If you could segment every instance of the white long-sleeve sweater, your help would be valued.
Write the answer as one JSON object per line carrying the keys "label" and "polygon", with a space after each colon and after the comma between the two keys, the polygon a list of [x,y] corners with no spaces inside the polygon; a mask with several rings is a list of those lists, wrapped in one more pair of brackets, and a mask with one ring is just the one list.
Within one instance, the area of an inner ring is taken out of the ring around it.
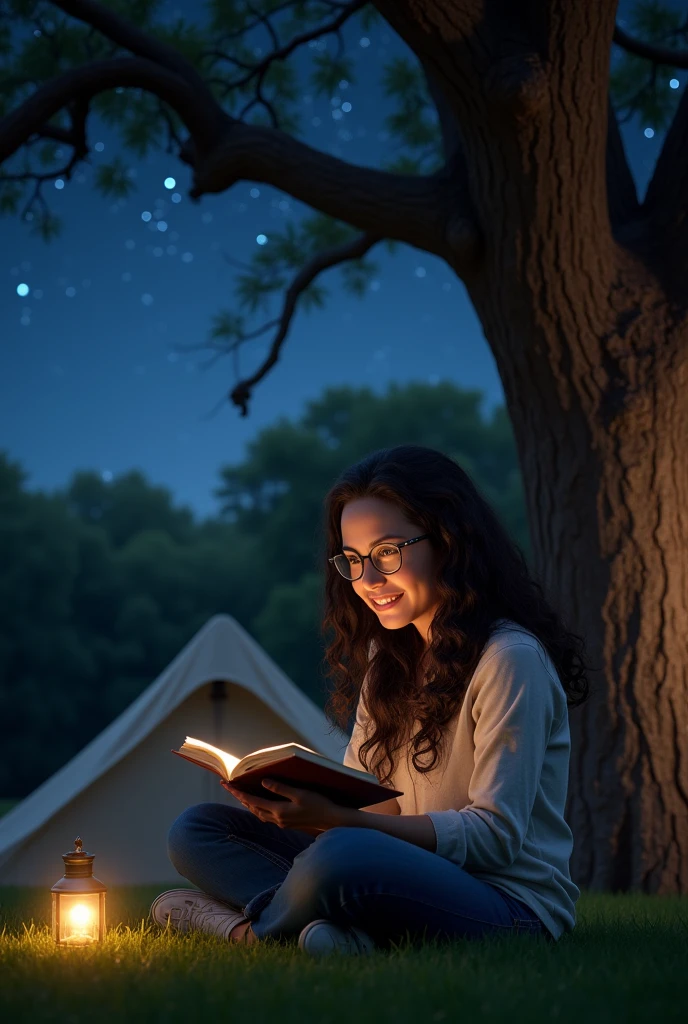
{"label": "white long-sleeve sweater", "polygon": [[[563,817],[568,783],[570,740],[566,697],[549,654],[535,636],[513,621],[501,619],[489,639],[469,683],[461,709],[446,728],[440,750],[444,751],[441,763],[426,775],[416,772],[408,756],[399,761],[391,784],[404,794],[398,798],[402,814],[427,814],[436,832],[436,853],[525,903],[538,915],[555,940],[575,926],[578,889],[570,877],[569,864],[574,836]],[[353,734],[344,756],[344,763],[360,769],[358,750],[366,736],[367,715],[363,699],[359,701]]]}

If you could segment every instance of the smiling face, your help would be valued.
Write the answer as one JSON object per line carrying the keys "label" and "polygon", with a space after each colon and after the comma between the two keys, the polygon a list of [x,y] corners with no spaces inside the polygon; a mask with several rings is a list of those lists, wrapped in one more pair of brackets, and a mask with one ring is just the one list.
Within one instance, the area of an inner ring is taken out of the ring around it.
{"label": "smiling face", "polygon": [[[435,582],[437,574],[437,557],[428,538],[401,549],[402,567],[390,575],[379,571],[368,557],[363,561],[364,571],[360,579],[352,581],[351,585],[357,595],[379,618],[382,625],[389,629],[398,629],[412,623],[419,631],[427,646],[429,639],[430,626],[439,602]],[[425,530],[408,520],[399,508],[391,503],[378,498],[367,497],[348,502],[343,509],[341,519],[342,543],[344,553],[367,555],[381,539],[397,543],[425,534]],[[376,605],[375,601],[384,599],[400,594],[397,600],[385,606]]]}

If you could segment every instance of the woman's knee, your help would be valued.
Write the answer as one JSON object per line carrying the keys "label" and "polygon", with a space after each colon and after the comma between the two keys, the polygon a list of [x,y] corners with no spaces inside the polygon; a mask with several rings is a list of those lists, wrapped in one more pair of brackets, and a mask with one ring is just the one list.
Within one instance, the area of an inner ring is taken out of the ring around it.
{"label": "woman's knee", "polygon": [[167,841],[168,857],[177,869],[188,864],[189,858],[197,847],[199,842],[218,832],[225,834],[234,812],[247,814],[243,808],[233,808],[223,804],[208,802],[189,806],[174,820],[168,832]]}
{"label": "woman's knee", "polygon": [[378,848],[385,839],[385,835],[377,830],[360,827],[341,826],[329,829],[318,836],[313,848],[318,847],[320,856],[328,860],[334,856],[351,857],[367,856]]}
{"label": "woman's knee", "polygon": [[337,827],[320,834],[312,844],[296,857],[292,871],[296,868],[303,886],[313,893],[324,894],[332,888],[346,884],[347,878],[360,878],[365,869],[378,859],[378,846],[377,837],[381,834],[365,828]]}

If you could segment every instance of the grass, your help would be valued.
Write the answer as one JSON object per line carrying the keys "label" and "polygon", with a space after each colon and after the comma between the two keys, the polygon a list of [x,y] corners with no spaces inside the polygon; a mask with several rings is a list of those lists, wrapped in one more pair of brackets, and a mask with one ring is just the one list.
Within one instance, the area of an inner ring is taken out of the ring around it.
{"label": "grass", "polygon": [[269,942],[242,948],[199,933],[183,936],[156,930],[145,920],[151,900],[164,886],[109,891],[110,930],[102,947],[69,951],[55,946],[48,931],[49,893],[42,890],[0,888],[0,1016],[5,1020],[67,1024],[161,1022],[275,1022],[279,1024],[434,1024],[553,1021],[562,1024],[646,1024],[688,1020],[688,908],[686,898],[583,894],[578,904],[578,923],[574,932],[553,945],[540,938],[504,936],[471,942],[380,951],[369,957],[335,957],[318,962],[302,954],[295,946]]}

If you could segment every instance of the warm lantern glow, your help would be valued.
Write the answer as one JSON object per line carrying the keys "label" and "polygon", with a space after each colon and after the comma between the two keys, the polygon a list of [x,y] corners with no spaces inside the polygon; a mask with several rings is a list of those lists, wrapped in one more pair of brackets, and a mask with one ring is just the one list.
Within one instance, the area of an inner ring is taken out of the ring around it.
{"label": "warm lantern glow", "polygon": [[71,946],[85,946],[102,940],[105,932],[105,899],[106,887],[92,875],[93,855],[83,852],[81,839],[75,840],[75,850],[63,855],[65,866],[65,876],[52,887],[52,934],[57,943]]}
{"label": "warm lantern glow", "polygon": [[60,894],[59,915],[59,921],[56,921],[58,942],[70,945],[87,945],[97,941],[99,936],[99,893],[91,894]]}
{"label": "warm lantern glow", "polygon": [[79,927],[83,928],[92,920],[92,915],[88,907],[80,903],[71,908],[69,913],[70,921],[73,927]]}

